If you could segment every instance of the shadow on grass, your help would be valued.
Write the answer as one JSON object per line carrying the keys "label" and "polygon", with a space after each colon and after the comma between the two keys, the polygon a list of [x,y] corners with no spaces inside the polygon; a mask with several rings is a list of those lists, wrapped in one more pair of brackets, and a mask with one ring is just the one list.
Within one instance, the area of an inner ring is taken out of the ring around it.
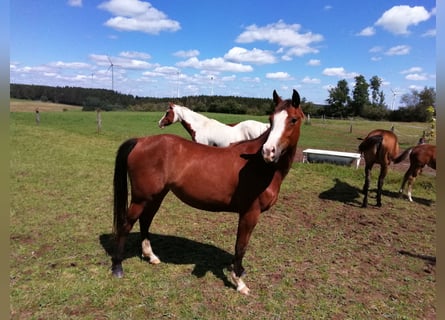
{"label": "shadow on grass", "polygon": [[319,194],[319,198],[322,199],[332,200],[341,202],[355,206],[361,206],[359,199],[361,195],[361,190],[356,187],[344,182],[337,178],[334,179],[335,184],[333,187]]}
{"label": "shadow on grass", "polygon": [[[407,201],[409,201],[406,195],[401,195],[397,190],[397,192],[385,190],[383,190],[382,193],[385,196],[395,198],[402,198],[406,200]],[[412,196],[413,202],[414,202],[427,206],[431,206],[434,202],[433,200],[420,198],[418,197]]]}
{"label": "shadow on grass", "polygon": [[425,255],[421,254],[413,253],[409,251],[403,250],[399,250],[398,252],[403,255],[422,260],[429,264],[434,265],[436,265],[436,257],[432,256]]}
{"label": "shadow on grass", "polygon": [[[150,241],[154,252],[160,259],[162,263],[168,263],[181,265],[184,264],[191,264],[195,265],[192,274],[199,278],[204,276],[208,272],[212,272],[215,276],[223,281],[226,287],[235,288],[224,273],[224,269],[228,267],[232,261],[233,255],[223,250],[212,245],[202,243],[192,240],[186,238],[167,235],[156,234],[150,233]],[[129,234],[125,246],[125,251],[124,260],[135,257],[141,257],[141,240],[139,232],[134,232]],[[111,234],[102,234],[98,239],[108,255],[112,256],[114,249],[114,236]]]}

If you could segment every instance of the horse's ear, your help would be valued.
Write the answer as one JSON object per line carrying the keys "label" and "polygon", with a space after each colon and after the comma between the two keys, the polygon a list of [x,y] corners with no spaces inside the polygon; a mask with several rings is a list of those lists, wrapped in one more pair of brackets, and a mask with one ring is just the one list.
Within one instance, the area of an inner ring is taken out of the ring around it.
{"label": "horse's ear", "polygon": [[174,103],[173,102],[169,102],[169,107],[173,107],[174,105]]}
{"label": "horse's ear", "polygon": [[293,90],[292,101],[292,105],[296,107],[297,109],[300,105],[300,96],[298,92],[294,89]]}
{"label": "horse's ear", "polygon": [[273,92],[273,100],[275,104],[276,105],[277,105],[282,101],[278,94],[277,93],[275,89]]}

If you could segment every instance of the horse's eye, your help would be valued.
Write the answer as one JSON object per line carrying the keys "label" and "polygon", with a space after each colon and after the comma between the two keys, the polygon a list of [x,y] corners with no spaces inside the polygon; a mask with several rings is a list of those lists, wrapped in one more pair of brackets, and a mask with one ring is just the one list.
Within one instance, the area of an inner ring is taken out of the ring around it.
{"label": "horse's eye", "polygon": [[297,118],[292,118],[291,120],[291,124],[295,124],[298,120]]}

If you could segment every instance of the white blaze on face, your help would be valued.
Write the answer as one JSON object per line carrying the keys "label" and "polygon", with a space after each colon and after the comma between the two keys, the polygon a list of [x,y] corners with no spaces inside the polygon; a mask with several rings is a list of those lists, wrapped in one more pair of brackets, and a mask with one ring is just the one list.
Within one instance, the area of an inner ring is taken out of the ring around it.
{"label": "white blaze on face", "polygon": [[279,144],[280,139],[285,129],[286,120],[288,115],[286,110],[284,110],[274,115],[274,118],[271,131],[266,142],[264,143],[262,151],[263,157],[266,162],[277,162],[281,154],[281,150]]}

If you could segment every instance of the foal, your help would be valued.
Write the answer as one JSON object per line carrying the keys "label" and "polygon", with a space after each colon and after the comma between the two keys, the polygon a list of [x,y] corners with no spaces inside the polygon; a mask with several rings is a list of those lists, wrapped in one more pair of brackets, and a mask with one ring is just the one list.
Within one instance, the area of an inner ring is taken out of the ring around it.
{"label": "foal", "polygon": [[[238,213],[238,225],[231,277],[239,292],[247,295],[250,291],[241,278],[244,271],[242,263],[252,232],[258,221],[261,213],[272,207],[277,201],[281,184],[292,166],[300,133],[300,127],[304,117],[300,104],[300,96],[294,89],[292,99],[282,100],[274,90],[273,95],[275,109],[269,118],[271,127],[256,139],[239,142],[224,148],[218,148],[196,143],[175,135],[166,134],[130,139],[121,144],[116,155],[114,178],[114,213],[113,224],[117,242],[117,246],[112,258],[112,274],[117,277],[123,277],[122,261],[124,257],[125,241],[135,222],[139,220],[142,245],[142,254],[153,264],[160,263],[160,259],[154,254],[150,243],[149,228],[155,215],[167,193],[171,191],[183,202],[198,209],[210,211],[222,211]],[[128,193],[127,176],[131,186],[131,201],[128,207]]]}
{"label": "foal", "polygon": [[[391,162],[398,163],[404,160],[408,154],[408,149],[398,156],[399,150],[398,138],[392,131],[381,129],[378,129],[371,131],[359,146],[358,149],[363,155],[365,162],[365,180],[363,188],[364,197],[362,207],[367,207],[368,203],[368,195],[371,171],[374,164],[380,164],[380,172],[377,187],[376,205],[380,207],[382,206],[381,199],[383,183],[388,171],[388,167]],[[359,138],[357,139],[361,140],[363,139]]]}
{"label": "foal", "polygon": [[433,169],[436,169],[436,146],[429,144],[422,144],[408,149],[409,151],[410,166],[406,172],[403,179],[399,193],[403,195],[404,188],[407,181],[408,183],[408,190],[407,194],[409,201],[413,202],[412,197],[412,187],[417,176],[421,172],[423,168],[427,165]]}

